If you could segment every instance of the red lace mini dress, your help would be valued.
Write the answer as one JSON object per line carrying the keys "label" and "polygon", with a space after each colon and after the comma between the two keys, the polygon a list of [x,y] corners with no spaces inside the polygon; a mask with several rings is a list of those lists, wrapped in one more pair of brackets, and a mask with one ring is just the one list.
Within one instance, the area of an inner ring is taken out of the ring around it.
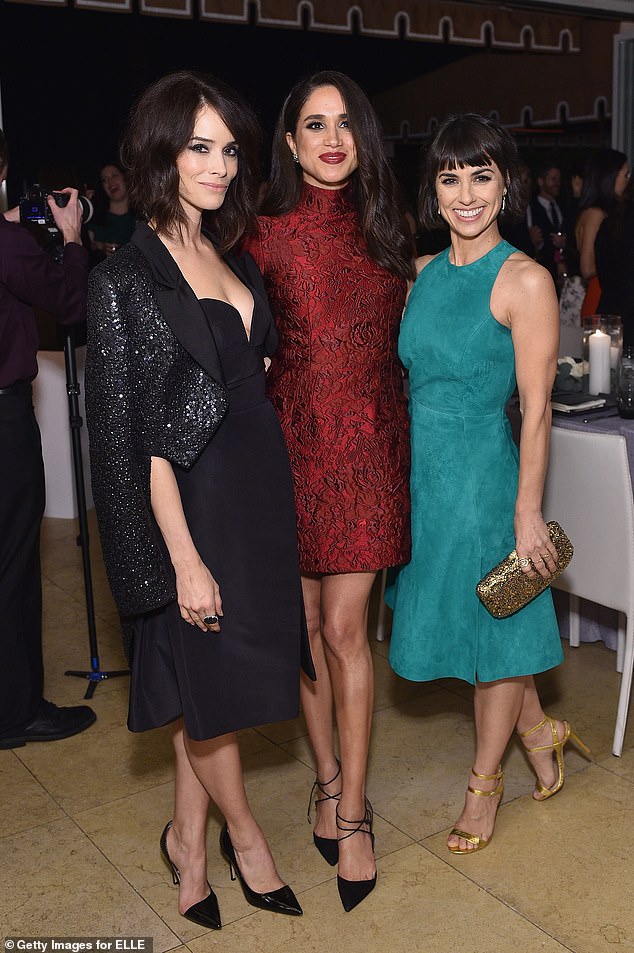
{"label": "red lace mini dress", "polygon": [[408,421],[401,366],[397,356],[397,339],[407,283],[376,263],[369,256],[348,190],[326,190],[305,185],[301,200],[293,211],[280,217],[259,217],[259,231],[247,246],[261,269],[279,334],[279,346],[267,378],[267,392],[279,415],[289,451],[295,491],[301,568],[304,573],[340,573],[377,570],[408,561],[410,554],[409,453]]}

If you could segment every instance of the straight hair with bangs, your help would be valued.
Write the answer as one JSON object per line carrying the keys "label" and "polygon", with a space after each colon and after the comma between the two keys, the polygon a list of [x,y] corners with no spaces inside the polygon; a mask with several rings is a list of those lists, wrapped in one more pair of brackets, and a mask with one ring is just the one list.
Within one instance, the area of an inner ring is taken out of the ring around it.
{"label": "straight hair with bangs", "polygon": [[523,199],[519,168],[519,158],[516,144],[507,130],[494,120],[475,113],[450,115],[440,126],[427,152],[419,199],[419,214],[422,227],[434,229],[447,224],[439,213],[436,192],[436,180],[439,173],[446,169],[488,166],[495,163],[507,184],[506,213],[512,218],[520,218],[523,212]]}
{"label": "straight hair with bangs", "polygon": [[366,95],[350,77],[337,71],[320,71],[302,80],[294,86],[284,103],[276,125],[272,147],[271,172],[268,189],[260,210],[263,215],[279,216],[292,210],[299,202],[303,187],[302,169],[293,159],[286,140],[287,131],[295,137],[302,108],[314,90],[328,86],[336,87],[342,97],[357,151],[358,167],[351,177],[352,200],[357,212],[358,221],[370,255],[378,264],[400,277],[414,279],[413,245],[404,217],[404,208],[399,188],[383,149],[383,134],[375,113]]}
{"label": "straight hair with bangs", "polygon": [[172,235],[183,228],[187,221],[179,197],[180,178],[175,162],[192,137],[198,112],[206,105],[214,109],[238,144],[238,172],[228,189],[222,206],[216,211],[203,213],[203,219],[217,236],[221,253],[231,250],[253,226],[260,175],[261,130],[255,115],[240,95],[224,83],[211,75],[189,71],[180,71],[163,77],[148,87],[133,106],[121,146],[121,156],[127,179],[131,205],[146,219],[155,221],[157,232]]}

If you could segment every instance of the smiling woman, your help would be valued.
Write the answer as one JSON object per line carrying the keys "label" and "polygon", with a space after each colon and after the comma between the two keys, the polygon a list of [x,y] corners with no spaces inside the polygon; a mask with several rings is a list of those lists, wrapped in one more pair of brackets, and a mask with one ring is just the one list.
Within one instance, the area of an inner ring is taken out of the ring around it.
{"label": "smiling woman", "polygon": [[132,235],[136,221],[130,206],[127,182],[123,168],[116,162],[110,162],[101,167],[99,178],[99,186],[94,196],[94,214],[90,221],[89,234],[93,251],[102,253],[99,258],[110,255],[121,245],[126,243]]}
{"label": "smiling woman", "polygon": [[[460,855],[484,848],[491,839],[504,786],[501,760],[514,727],[520,735],[537,776],[534,798],[541,801],[560,791],[564,781],[563,747],[573,734],[568,723],[544,715],[532,675],[560,663],[562,652],[550,591],[544,591],[531,603],[505,620],[492,617],[476,597],[478,581],[514,548],[524,573],[550,579],[558,560],[541,513],[550,429],[550,397],[557,364],[559,312],[553,281],[545,269],[501,239],[497,220],[505,203],[513,213],[521,208],[521,182],[515,145],[507,131],[486,117],[471,114],[450,117],[442,124],[428,153],[420,204],[423,225],[436,227],[440,218],[450,228],[451,248],[417,262],[419,275],[411,290],[401,326],[398,352],[410,372],[412,539],[412,561],[400,570],[390,600],[395,608],[389,661],[397,673],[416,682],[453,676],[474,684],[476,748],[462,812],[448,838],[448,850]],[[519,459],[504,408],[517,383],[522,419]]]}
{"label": "smiling woman", "polygon": [[[506,185],[501,173],[496,164],[490,164],[480,167],[471,167],[441,170],[437,176],[436,190],[439,213],[446,221],[451,222],[450,228],[467,239],[475,238],[488,228],[498,215],[506,195]],[[494,229],[490,235],[490,240],[495,240]]]}
{"label": "smiling woman", "polygon": [[[318,675],[315,685],[303,679],[302,701],[318,771],[314,844],[329,864],[338,866],[338,890],[346,912],[368,897],[376,882],[372,810],[364,792],[372,712],[373,668],[367,637],[367,606],[376,570],[405,561],[409,556],[408,439],[402,371],[396,356],[396,340],[408,279],[413,276],[413,246],[401,211],[397,187],[383,151],[380,126],[364,92],[346,75],[328,70],[304,79],[291,90],[279,116],[274,141],[271,179],[257,233],[248,244],[264,274],[280,336],[280,348],[267,379],[267,388],[280,417],[290,454],[295,489],[303,588],[311,645]],[[332,715],[334,699],[339,735],[339,760],[335,753]]]}
{"label": "smiling woman", "polygon": [[221,206],[228,188],[238,172],[238,146],[229,130],[214,109],[205,105],[200,110],[197,116],[192,137],[186,147],[177,157],[176,165],[180,178],[180,200],[184,208],[197,217],[205,210],[211,211]]}
{"label": "smiling woman", "polygon": [[347,183],[358,165],[355,139],[350,129],[350,124],[343,99],[338,89],[331,85],[316,88],[303,105],[295,133],[287,131],[286,139],[294,159],[302,169],[304,182],[313,186],[329,189],[339,189]]}
{"label": "smiling woman", "polygon": [[226,819],[220,838],[221,851],[237,873],[246,898],[254,906],[294,916],[303,913],[291,889],[281,880],[264,836],[247,803],[236,733],[239,729],[294,717],[298,709],[300,659],[313,676],[302,604],[290,467],[277,417],[265,394],[265,357],[275,349],[276,334],[260,276],[250,256],[232,252],[253,220],[258,179],[257,152],[259,132],[255,117],[234,91],[212,77],[188,72],[169,75],[148,88],[134,108],[122,147],[132,198],[147,218],[136,230],[130,243],[94,270],[91,277],[86,388],[94,493],[107,573],[124,625],[131,657],[130,729],[138,732],[173,722],[176,761],[175,810],[159,842],[179,893],[178,912],[199,925],[220,929],[218,902],[207,878],[205,831],[209,802],[213,799]]}

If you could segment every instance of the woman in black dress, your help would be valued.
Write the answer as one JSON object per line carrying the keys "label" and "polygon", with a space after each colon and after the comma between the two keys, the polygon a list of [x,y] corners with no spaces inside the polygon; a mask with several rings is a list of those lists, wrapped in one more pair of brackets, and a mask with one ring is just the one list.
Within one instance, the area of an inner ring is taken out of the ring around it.
{"label": "woman in black dress", "polygon": [[174,722],[176,785],[174,818],[164,829],[160,847],[180,888],[179,912],[193,921],[215,929],[221,926],[216,897],[207,882],[205,828],[210,799],[226,818],[219,843],[250,904],[295,916],[303,912],[291,890],[280,879],[267,844],[246,800],[236,732],[242,728],[294,717],[298,710],[300,655],[310,674],[297,554],[292,484],[286,450],[275,412],[264,394],[265,362],[277,342],[260,276],[250,257],[230,254],[251,222],[255,203],[258,127],[254,116],[234,92],[212,77],[187,72],[169,75],[151,86],[134,107],[122,149],[133,201],[145,218],[130,242],[92,272],[89,299],[89,336],[86,384],[94,494],[107,571],[129,646],[132,674],[128,725],[135,732]]}

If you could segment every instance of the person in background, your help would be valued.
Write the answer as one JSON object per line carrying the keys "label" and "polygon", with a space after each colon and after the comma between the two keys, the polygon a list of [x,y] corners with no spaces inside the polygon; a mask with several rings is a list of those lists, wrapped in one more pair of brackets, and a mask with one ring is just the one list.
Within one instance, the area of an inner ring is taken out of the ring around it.
{"label": "person in background", "polygon": [[[281,341],[267,380],[267,389],[278,412],[289,449],[294,480],[304,600],[317,681],[302,681],[302,703],[317,767],[314,843],[328,864],[338,865],[338,891],[347,912],[368,896],[376,882],[372,810],[365,793],[374,686],[372,658],[367,638],[367,615],[371,590],[377,571],[409,558],[408,429],[402,370],[395,352],[407,281],[413,274],[413,241],[401,210],[396,183],[384,154],[379,123],[365,94],[347,75],[327,70],[299,82],[287,97],[276,126],[269,189],[258,220],[258,233],[247,243],[263,274]],[[333,733],[333,698],[338,731],[340,762],[336,758]]]}
{"label": "person in background", "polygon": [[136,218],[130,207],[127,183],[124,171],[118,163],[110,162],[101,167],[99,175],[99,186],[93,197],[94,213],[89,225],[89,230],[93,251],[100,252],[102,257],[110,255],[131,238],[136,224]]}
{"label": "person in background", "polygon": [[500,218],[500,232],[503,238],[515,247],[534,259],[543,243],[543,234],[541,228],[533,223],[533,217],[531,205],[532,176],[529,165],[520,161],[519,168],[519,174],[521,186],[521,217],[516,216],[512,218],[508,215]]}
{"label": "person in background", "polygon": [[634,345],[634,179],[631,178],[620,202],[616,203],[601,223],[595,241],[595,254],[597,274],[601,289],[601,295],[598,305],[598,314],[612,314],[621,316],[623,328],[623,345]]}
{"label": "person in background", "polygon": [[130,242],[91,271],[85,399],[91,451],[93,493],[108,577],[123,623],[132,666],[128,726],[136,732],[172,723],[176,766],[174,815],[164,828],[159,845],[179,890],[178,912],[193,922],[216,930],[222,927],[218,903],[207,877],[206,826],[210,800],[224,814],[219,846],[250,905],[289,916],[303,913],[292,889],[281,880],[264,835],[247,801],[237,736],[240,729],[295,717],[298,713],[300,661],[312,675],[301,592],[291,472],[279,422],[265,394],[265,363],[276,344],[275,329],[259,272],[250,257],[233,253],[255,215],[260,134],[257,119],[236,92],[214,77],[185,71],[167,75],[147,88],[133,108],[122,147],[133,200],[144,216]]}
{"label": "person in background", "polygon": [[[559,168],[552,164],[543,164],[536,173],[537,193],[530,205],[532,225],[541,231],[541,240],[535,247],[535,257],[550,273],[557,286],[565,270],[565,259],[567,239],[569,228],[568,220],[558,201],[561,188],[561,173]],[[539,237],[535,231],[535,238]]]}
{"label": "person in background", "polygon": [[[474,684],[476,749],[463,809],[446,843],[451,853],[468,854],[489,844],[504,787],[502,760],[513,729],[518,731],[538,780],[533,797],[541,802],[559,792],[564,782],[563,748],[573,734],[569,723],[544,714],[532,675],[558,665],[563,657],[551,593],[547,589],[513,615],[500,619],[490,614],[475,594],[478,581],[514,549],[525,575],[551,577],[558,557],[541,512],[551,418],[550,397],[556,370],[559,333],[558,301],[552,279],[545,269],[501,239],[497,220],[504,205],[513,213],[522,206],[516,147],[509,133],[495,121],[473,113],[449,117],[441,125],[429,149],[421,189],[420,216],[425,225],[445,221],[452,241],[448,251],[417,260],[419,274],[410,294],[400,330],[399,353],[409,371],[411,428],[412,560],[399,570],[390,598],[394,611],[389,660],[396,673],[415,682],[452,677]],[[519,457],[504,409],[517,383],[522,421]]]}
{"label": "person in background", "polygon": [[[44,474],[40,434],[32,404],[32,382],[37,374],[38,334],[33,307],[44,309],[65,325],[85,321],[89,254],[81,245],[81,213],[77,190],[67,188],[68,204],[62,208],[49,196],[47,202],[64,243],[62,264],[55,263],[27,230],[19,225],[19,208],[0,216],[0,437],[0,686],[0,749],[15,748],[30,742],[47,742],[71,737],[92,725],[96,716],[88,705],[60,707],[43,698],[44,682],[42,647],[42,595],[40,561],[40,532],[45,500]],[[0,129],[0,184],[6,178],[8,167],[8,146]]]}
{"label": "person in background", "polygon": [[601,289],[597,273],[595,255],[595,240],[601,224],[608,214],[614,210],[622,197],[629,180],[630,171],[626,155],[618,150],[604,149],[594,154],[588,161],[575,229],[575,238],[579,256],[579,265],[580,273],[587,283],[586,293],[581,310],[581,317],[592,315],[598,313]]}

